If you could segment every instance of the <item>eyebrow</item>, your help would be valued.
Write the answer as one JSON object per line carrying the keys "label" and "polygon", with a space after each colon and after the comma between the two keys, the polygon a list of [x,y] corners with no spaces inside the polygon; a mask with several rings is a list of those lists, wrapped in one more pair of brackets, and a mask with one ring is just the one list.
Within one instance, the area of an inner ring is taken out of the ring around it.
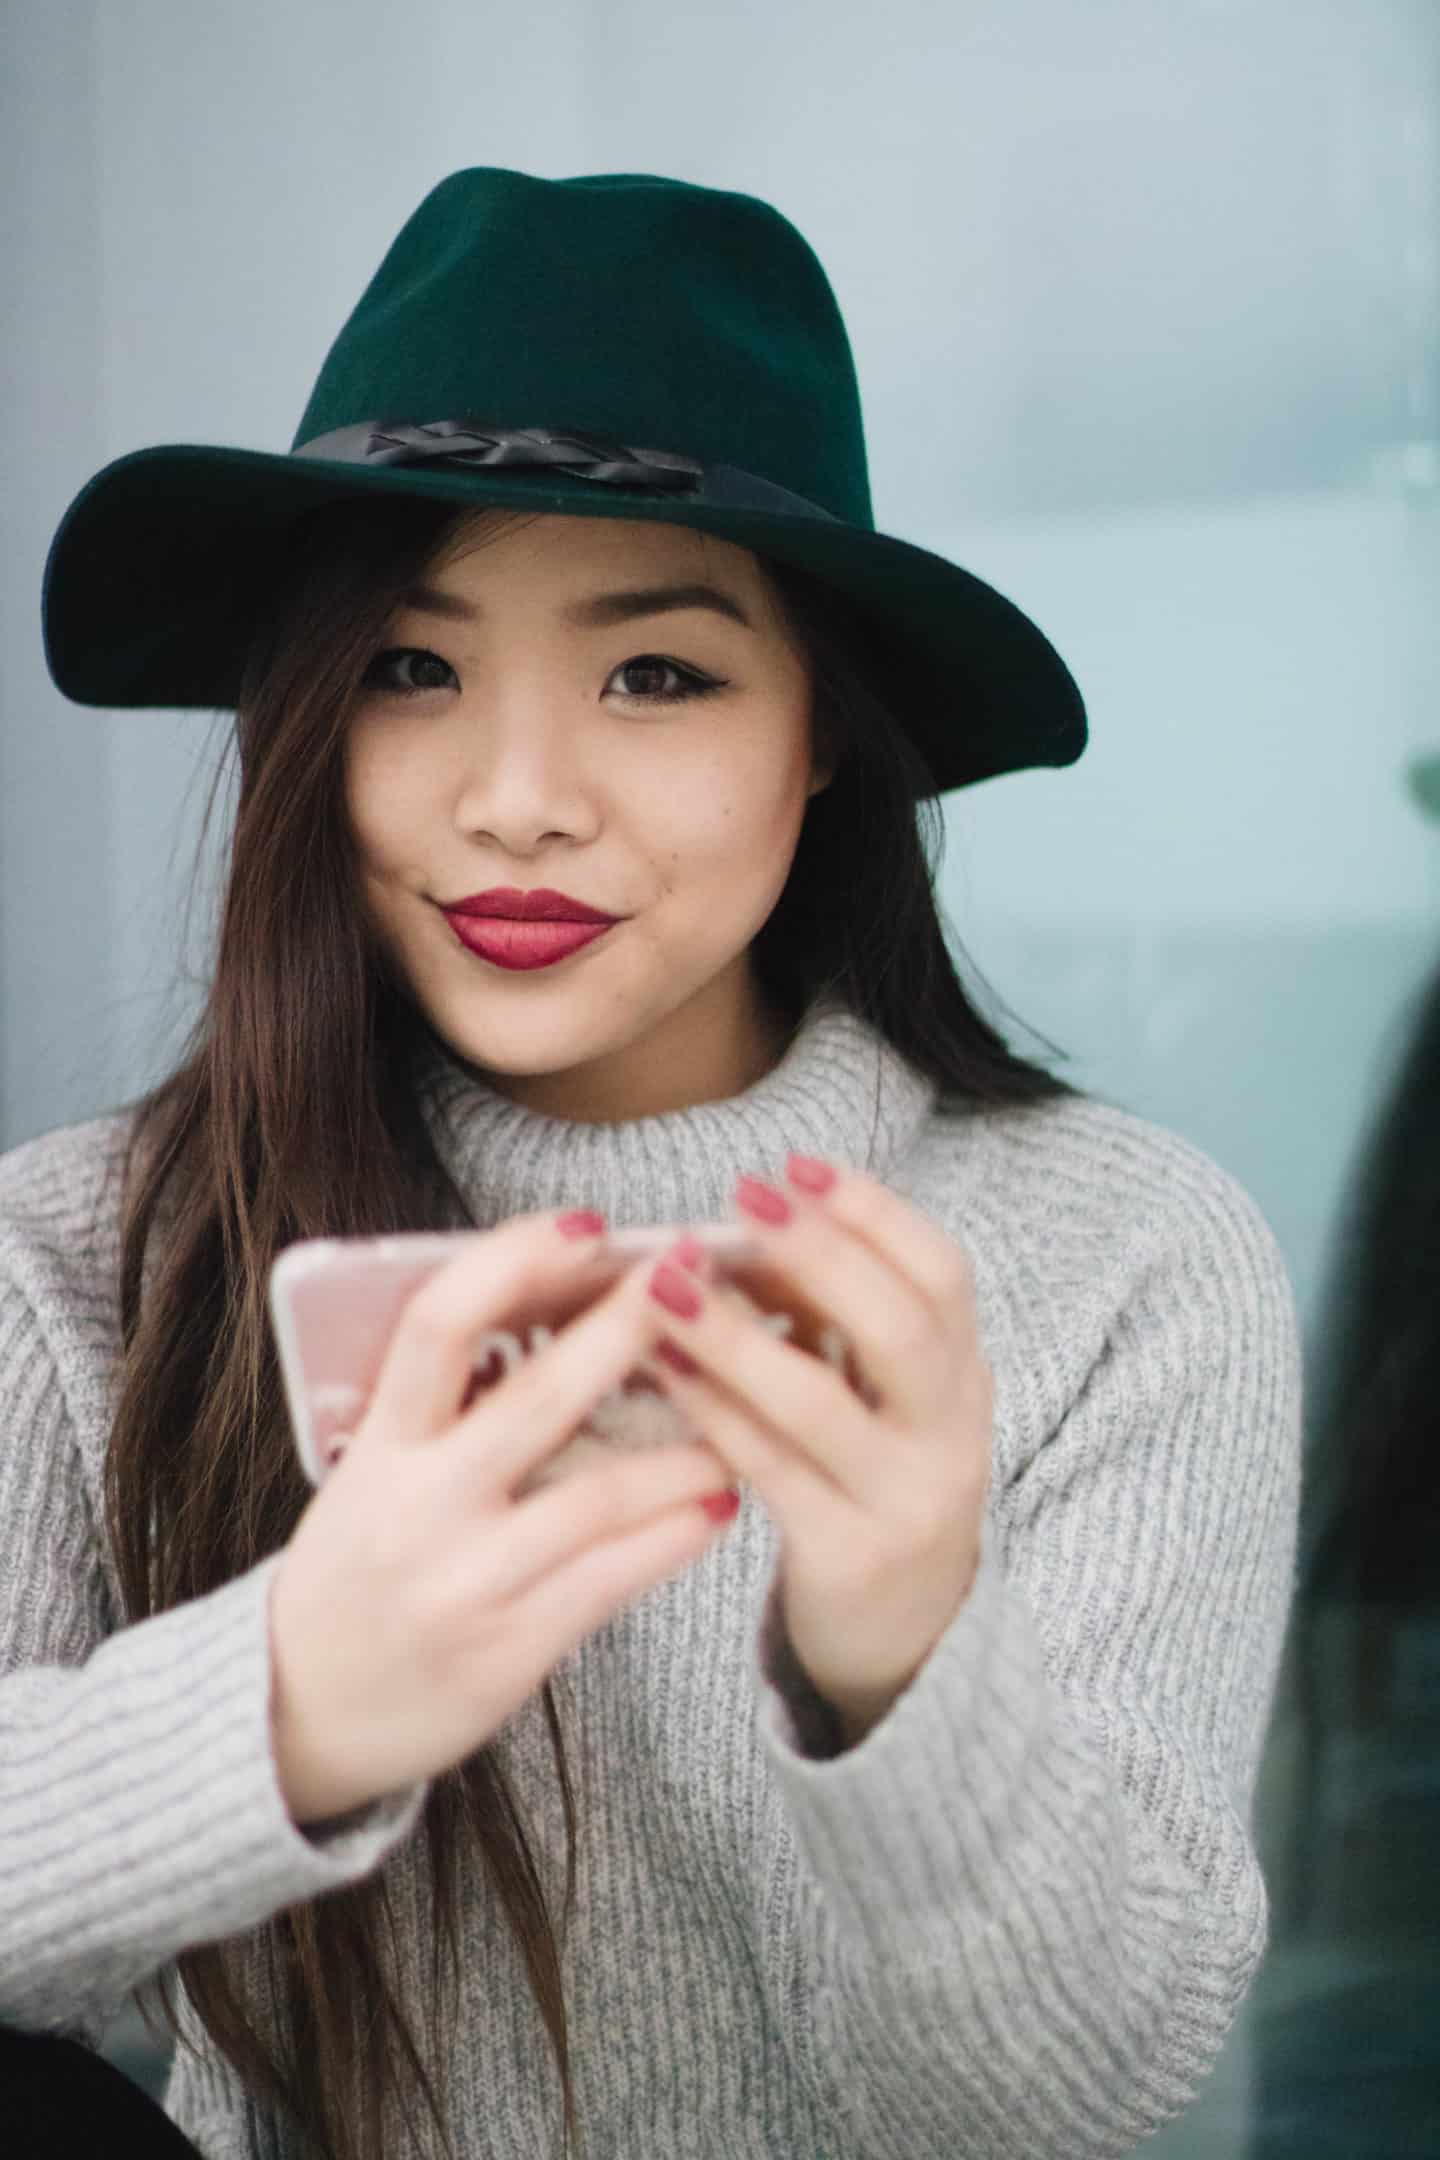
{"label": "eyebrow", "polygon": [[[711,610],[749,629],[753,626],[738,601],[719,588],[703,583],[689,583],[612,591],[598,594],[564,609],[562,620],[582,628],[608,626],[675,610],[699,608]],[[404,604],[413,610],[455,620],[478,620],[481,612],[463,598],[423,584],[412,587],[404,596]]]}

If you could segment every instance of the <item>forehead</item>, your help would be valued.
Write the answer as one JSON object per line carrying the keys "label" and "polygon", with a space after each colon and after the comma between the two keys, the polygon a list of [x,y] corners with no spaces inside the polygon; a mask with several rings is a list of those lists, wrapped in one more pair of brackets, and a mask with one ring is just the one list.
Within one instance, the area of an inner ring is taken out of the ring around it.
{"label": "forehead", "polygon": [[474,598],[490,587],[553,589],[557,597],[603,585],[698,581],[716,583],[769,609],[770,583],[756,557],[747,549],[694,528],[651,521],[547,514],[517,516],[487,511],[467,518],[432,561],[427,579]]}

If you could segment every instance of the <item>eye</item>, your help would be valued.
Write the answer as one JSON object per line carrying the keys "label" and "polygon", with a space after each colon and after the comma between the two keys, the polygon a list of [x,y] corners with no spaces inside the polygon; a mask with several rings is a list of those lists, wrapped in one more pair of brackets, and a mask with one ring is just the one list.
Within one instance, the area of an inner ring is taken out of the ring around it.
{"label": "eye", "polygon": [[[454,670],[437,654],[426,649],[401,647],[384,650],[371,660],[362,679],[364,686],[393,694],[412,695],[429,690],[447,687],[446,678],[455,681]],[[408,667],[414,670],[409,676],[401,671]]]}
{"label": "eye", "polygon": [[[630,658],[614,671],[610,682],[620,684],[620,695],[651,703],[675,702],[706,695],[725,687],[723,681],[703,675],[664,655],[644,654]],[[630,677],[628,687],[623,681]]]}

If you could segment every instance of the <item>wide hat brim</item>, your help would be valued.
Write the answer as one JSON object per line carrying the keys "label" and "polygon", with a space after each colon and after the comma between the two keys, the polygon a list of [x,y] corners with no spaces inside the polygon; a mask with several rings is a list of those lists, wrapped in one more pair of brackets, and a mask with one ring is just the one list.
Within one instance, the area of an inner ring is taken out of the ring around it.
{"label": "wide hat brim", "polygon": [[127,454],[104,467],[75,497],[53,538],[44,573],[42,607],[45,654],[52,677],[66,698],[88,706],[233,709],[269,563],[294,518],[347,497],[401,495],[463,505],[682,524],[708,532],[820,578],[884,640],[886,693],[929,766],[934,794],[1022,768],[1067,766],[1081,755],[1087,736],[1084,702],[1065,664],[1035,623],[994,588],[936,553],[839,519],[716,505],[541,475],[495,474],[452,467],[376,466],[215,446],[163,445]]}

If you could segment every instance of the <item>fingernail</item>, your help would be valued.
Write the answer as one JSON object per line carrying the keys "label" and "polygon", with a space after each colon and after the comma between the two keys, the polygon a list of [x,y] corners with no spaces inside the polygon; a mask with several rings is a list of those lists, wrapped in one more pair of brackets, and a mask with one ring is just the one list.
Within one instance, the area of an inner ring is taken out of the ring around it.
{"label": "fingernail", "polygon": [[687,1269],[698,1273],[704,1269],[708,1257],[706,1248],[694,1234],[686,1233],[671,1249],[667,1257],[672,1261]]}
{"label": "fingernail", "polygon": [[690,1376],[698,1374],[701,1368],[695,1360],[677,1346],[662,1338],[654,1346],[655,1355],[674,1370],[683,1375]]}
{"label": "fingernail", "polygon": [[793,1153],[787,1157],[786,1174],[789,1181],[799,1189],[814,1194],[822,1194],[836,1183],[836,1173],[830,1166],[816,1159]]}
{"label": "fingernail", "polygon": [[606,1227],[605,1217],[593,1209],[581,1209],[564,1214],[557,1219],[556,1228],[565,1237],[574,1239],[602,1234]]}
{"label": "fingernail", "polygon": [[739,1178],[735,1191],[736,1204],[752,1218],[771,1224],[782,1224],[790,1220],[792,1211],[788,1203],[780,1193],[760,1180],[750,1176]]}
{"label": "fingernail", "polygon": [[729,1520],[739,1511],[740,1499],[738,1492],[728,1490],[723,1493],[705,1496],[698,1503],[716,1523]]}
{"label": "fingernail", "polygon": [[650,1280],[650,1295],[669,1311],[679,1317],[693,1320],[702,1310],[702,1300],[692,1281],[678,1269],[663,1261],[655,1267]]}

